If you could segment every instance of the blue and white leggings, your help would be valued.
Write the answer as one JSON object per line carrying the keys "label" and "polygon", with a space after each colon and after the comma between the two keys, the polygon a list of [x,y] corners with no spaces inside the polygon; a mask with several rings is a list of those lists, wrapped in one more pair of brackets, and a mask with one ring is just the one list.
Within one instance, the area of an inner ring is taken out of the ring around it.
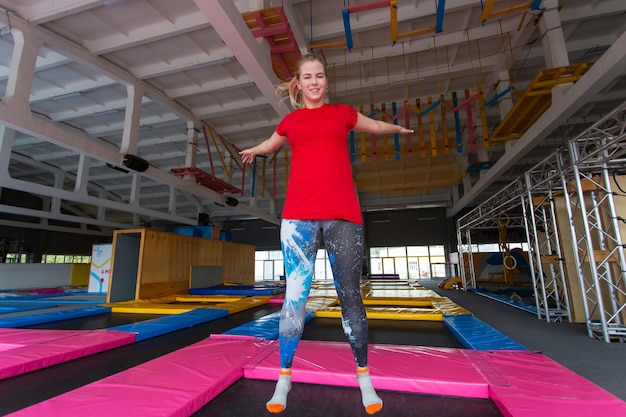
{"label": "blue and white leggings", "polygon": [[295,220],[283,219],[281,225],[281,243],[286,273],[286,294],[280,316],[279,333],[281,368],[291,368],[296,348],[303,332],[305,316],[305,306],[314,275],[315,260],[322,235],[328,255],[342,311],[342,326],[351,346],[357,366],[362,367],[367,366],[368,337],[368,327],[365,309],[361,298],[360,281],[362,269],[363,237],[363,225],[343,220]]}

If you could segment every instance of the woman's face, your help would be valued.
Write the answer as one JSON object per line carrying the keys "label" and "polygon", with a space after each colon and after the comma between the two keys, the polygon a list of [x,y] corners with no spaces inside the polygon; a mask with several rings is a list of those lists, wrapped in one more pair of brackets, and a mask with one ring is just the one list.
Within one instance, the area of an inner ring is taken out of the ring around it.
{"label": "woman's face", "polygon": [[298,80],[298,87],[302,92],[305,103],[307,108],[312,108],[321,107],[324,103],[324,99],[327,88],[327,80],[323,64],[317,61],[308,61],[300,66],[300,76]]}

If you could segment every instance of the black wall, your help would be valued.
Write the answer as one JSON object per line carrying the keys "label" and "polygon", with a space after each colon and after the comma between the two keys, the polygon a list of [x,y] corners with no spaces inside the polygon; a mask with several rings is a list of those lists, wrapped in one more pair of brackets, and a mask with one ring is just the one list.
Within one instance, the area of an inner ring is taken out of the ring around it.
{"label": "black wall", "polygon": [[[447,253],[456,251],[456,234],[454,221],[446,218],[445,208],[432,208],[434,209],[405,210],[365,213],[364,220],[366,243],[367,247],[445,245]],[[0,226],[0,237],[23,240],[23,247],[33,250],[35,262],[39,261],[42,253],[53,254],[90,255],[94,243],[111,243],[112,236],[96,236],[48,231],[38,229],[5,227]],[[229,232],[233,242],[253,245],[259,250],[280,250],[280,226],[261,220],[248,220],[250,221],[227,222],[220,226],[222,231]]]}
{"label": "black wall", "polygon": [[33,262],[40,262],[43,254],[54,254],[83,255],[90,256],[92,253],[92,248],[93,244],[102,243],[112,243],[112,237],[81,234],[68,233],[27,228],[23,228],[0,226],[0,239],[3,238],[14,241],[19,241],[22,251],[33,254]]}
{"label": "black wall", "polygon": [[261,220],[248,220],[250,221],[226,222],[222,225],[222,231],[230,233],[232,242],[247,244],[255,246],[257,250],[280,250],[280,228],[278,225]]}
{"label": "black wall", "polygon": [[379,212],[365,213],[364,218],[367,247],[404,246],[450,245],[450,232],[454,236],[455,225],[453,221],[446,218],[446,212],[444,208]]}
{"label": "black wall", "polygon": [[[443,207],[435,209],[407,210],[399,210],[369,213],[364,213],[364,222],[367,247],[398,246],[415,246],[436,245],[453,246],[452,251],[456,251],[455,222],[446,218],[446,211]],[[249,244],[256,246],[258,250],[280,250],[280,235],[278,226],[264,221],[256,220],[254,221],[228,222],[223,225],[222,230],[230,232],[234,242]]]}

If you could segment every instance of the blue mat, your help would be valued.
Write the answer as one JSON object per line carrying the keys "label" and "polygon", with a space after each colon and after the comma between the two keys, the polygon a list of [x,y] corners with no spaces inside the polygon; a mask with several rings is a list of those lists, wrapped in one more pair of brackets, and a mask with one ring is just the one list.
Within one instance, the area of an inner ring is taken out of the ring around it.
{"label": "blue mat", "polygon": [[25,298],[13,299],[0,299],[0,307],[2,307],[4,303],[40,303],[42,306],[42,308],[49,308],[49,304],[53,303],[56,304],[102,304],[106,303],[106,297],[89,298],[85,299],[81,298],[71,298],[63,299],[59,297],[47,298],[33,298],[23,297]]}
{"label": "blue mat", "polygon": [[444,323],[466,348],[484,351],[489,350],[527,350],[527,349],[490,326],[472,315],[467,315],[447,316],[444,317]]}
{"label": "blue mat", "polygon": [[58,297],[72,296],[87,295],[104,295],[106,298],[106,293],[89,293],[85,291],[75,292],[63,292],[45,293],[41,293],[29,292],[27,288],[23,290],[10,290],[0,291],[0,301],[9,300],[36,299]]}
{"label": "blue mat", "polygon": [[0,303],[0,314],[5,314],[19,312],[24,311],[28,311],[44,309],[57,307],[57,305],[51,304],[42,305],[40,304],[22,304],[24,303],[16,304],[6,303],[2,302],[4,303]]}
{"label": "blue mat", "polygon": [[115,330],[127,332],[132,332],[137,334],[136,341],[140,341],[207,322],[230,315],[229,311],[224,309],[203,308],[199,308],[188,312],[160,317],[155,319],[108,328],[108,330]]}
{"label": "blue mat", "polygon": [[37,314],[0,318],[0,328],[15,328],[53,322],[77,318],[85,317],[102,314],[110,313],[111,307],[91,306],[84,307],[66,310],[45,312]]}
{"label": "blue mat", "polygon": [[254,296],[266,296],[284,293],[285,291],[284,287],[268,287],[246,286],[221,286],[216,286],[204,288],[193,288],[189,290],[189,295],[231,295]]}
{"label": "blue mat", "polygon": [[515,300],[511,300],[510,298],[500,295],[496,294],[480,289],[472,289],[471,291],[475,292],[475,293],[504,303],[517,308],[531,313],[537,316],[537,310],[535,306],[531,305]]}
{"label": "blue mat", "polygon": [[[223,334],[254,336],[266,340],[277,340],[279,336],[279,326],[280,312],[275,312],[225,332]],[[305,323],[314,318],[315,312],[311,310],[307,310],[305,318]]]}

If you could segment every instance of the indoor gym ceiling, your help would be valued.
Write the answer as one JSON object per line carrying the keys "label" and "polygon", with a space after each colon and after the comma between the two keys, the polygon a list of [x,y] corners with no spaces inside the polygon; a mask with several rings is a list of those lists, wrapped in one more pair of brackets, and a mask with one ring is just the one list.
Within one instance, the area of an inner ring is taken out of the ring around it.
{"label": "indoor gym ceiling", "polygon": [[[626,3],[622,0],[511,1],[463,0],[398,1],[290,0],[277,1],[179,0],[0,0],[0,94],[1,184],[0,225],[74,231],[108,234],[115,228],[196,224],[198,213],[207,213],[213,222],[258,218],[277,224],[284,200],[288,150],[258,160],[255,168],[242,169],[236,152],[266,140],[289,109],[273,92],[279,77],[292,69],[298,55],[312,49],[323,54],[328,64],[329,103],[346,103],[375,118],[407,123],[417,131],[409,139],[355,134],[350,140],[355,182],[364,211],[445,206],[450,217],[487,199],[626,99]],[[151,165],[142,174],[124,165],[124,155],[136,155]],[[578,82],[557,87],[554,100],[549,93],[555,83],[574,80]],[[523,95],[539,85],[544,91]],[[570,66],[552,73],[543,69]]]}

